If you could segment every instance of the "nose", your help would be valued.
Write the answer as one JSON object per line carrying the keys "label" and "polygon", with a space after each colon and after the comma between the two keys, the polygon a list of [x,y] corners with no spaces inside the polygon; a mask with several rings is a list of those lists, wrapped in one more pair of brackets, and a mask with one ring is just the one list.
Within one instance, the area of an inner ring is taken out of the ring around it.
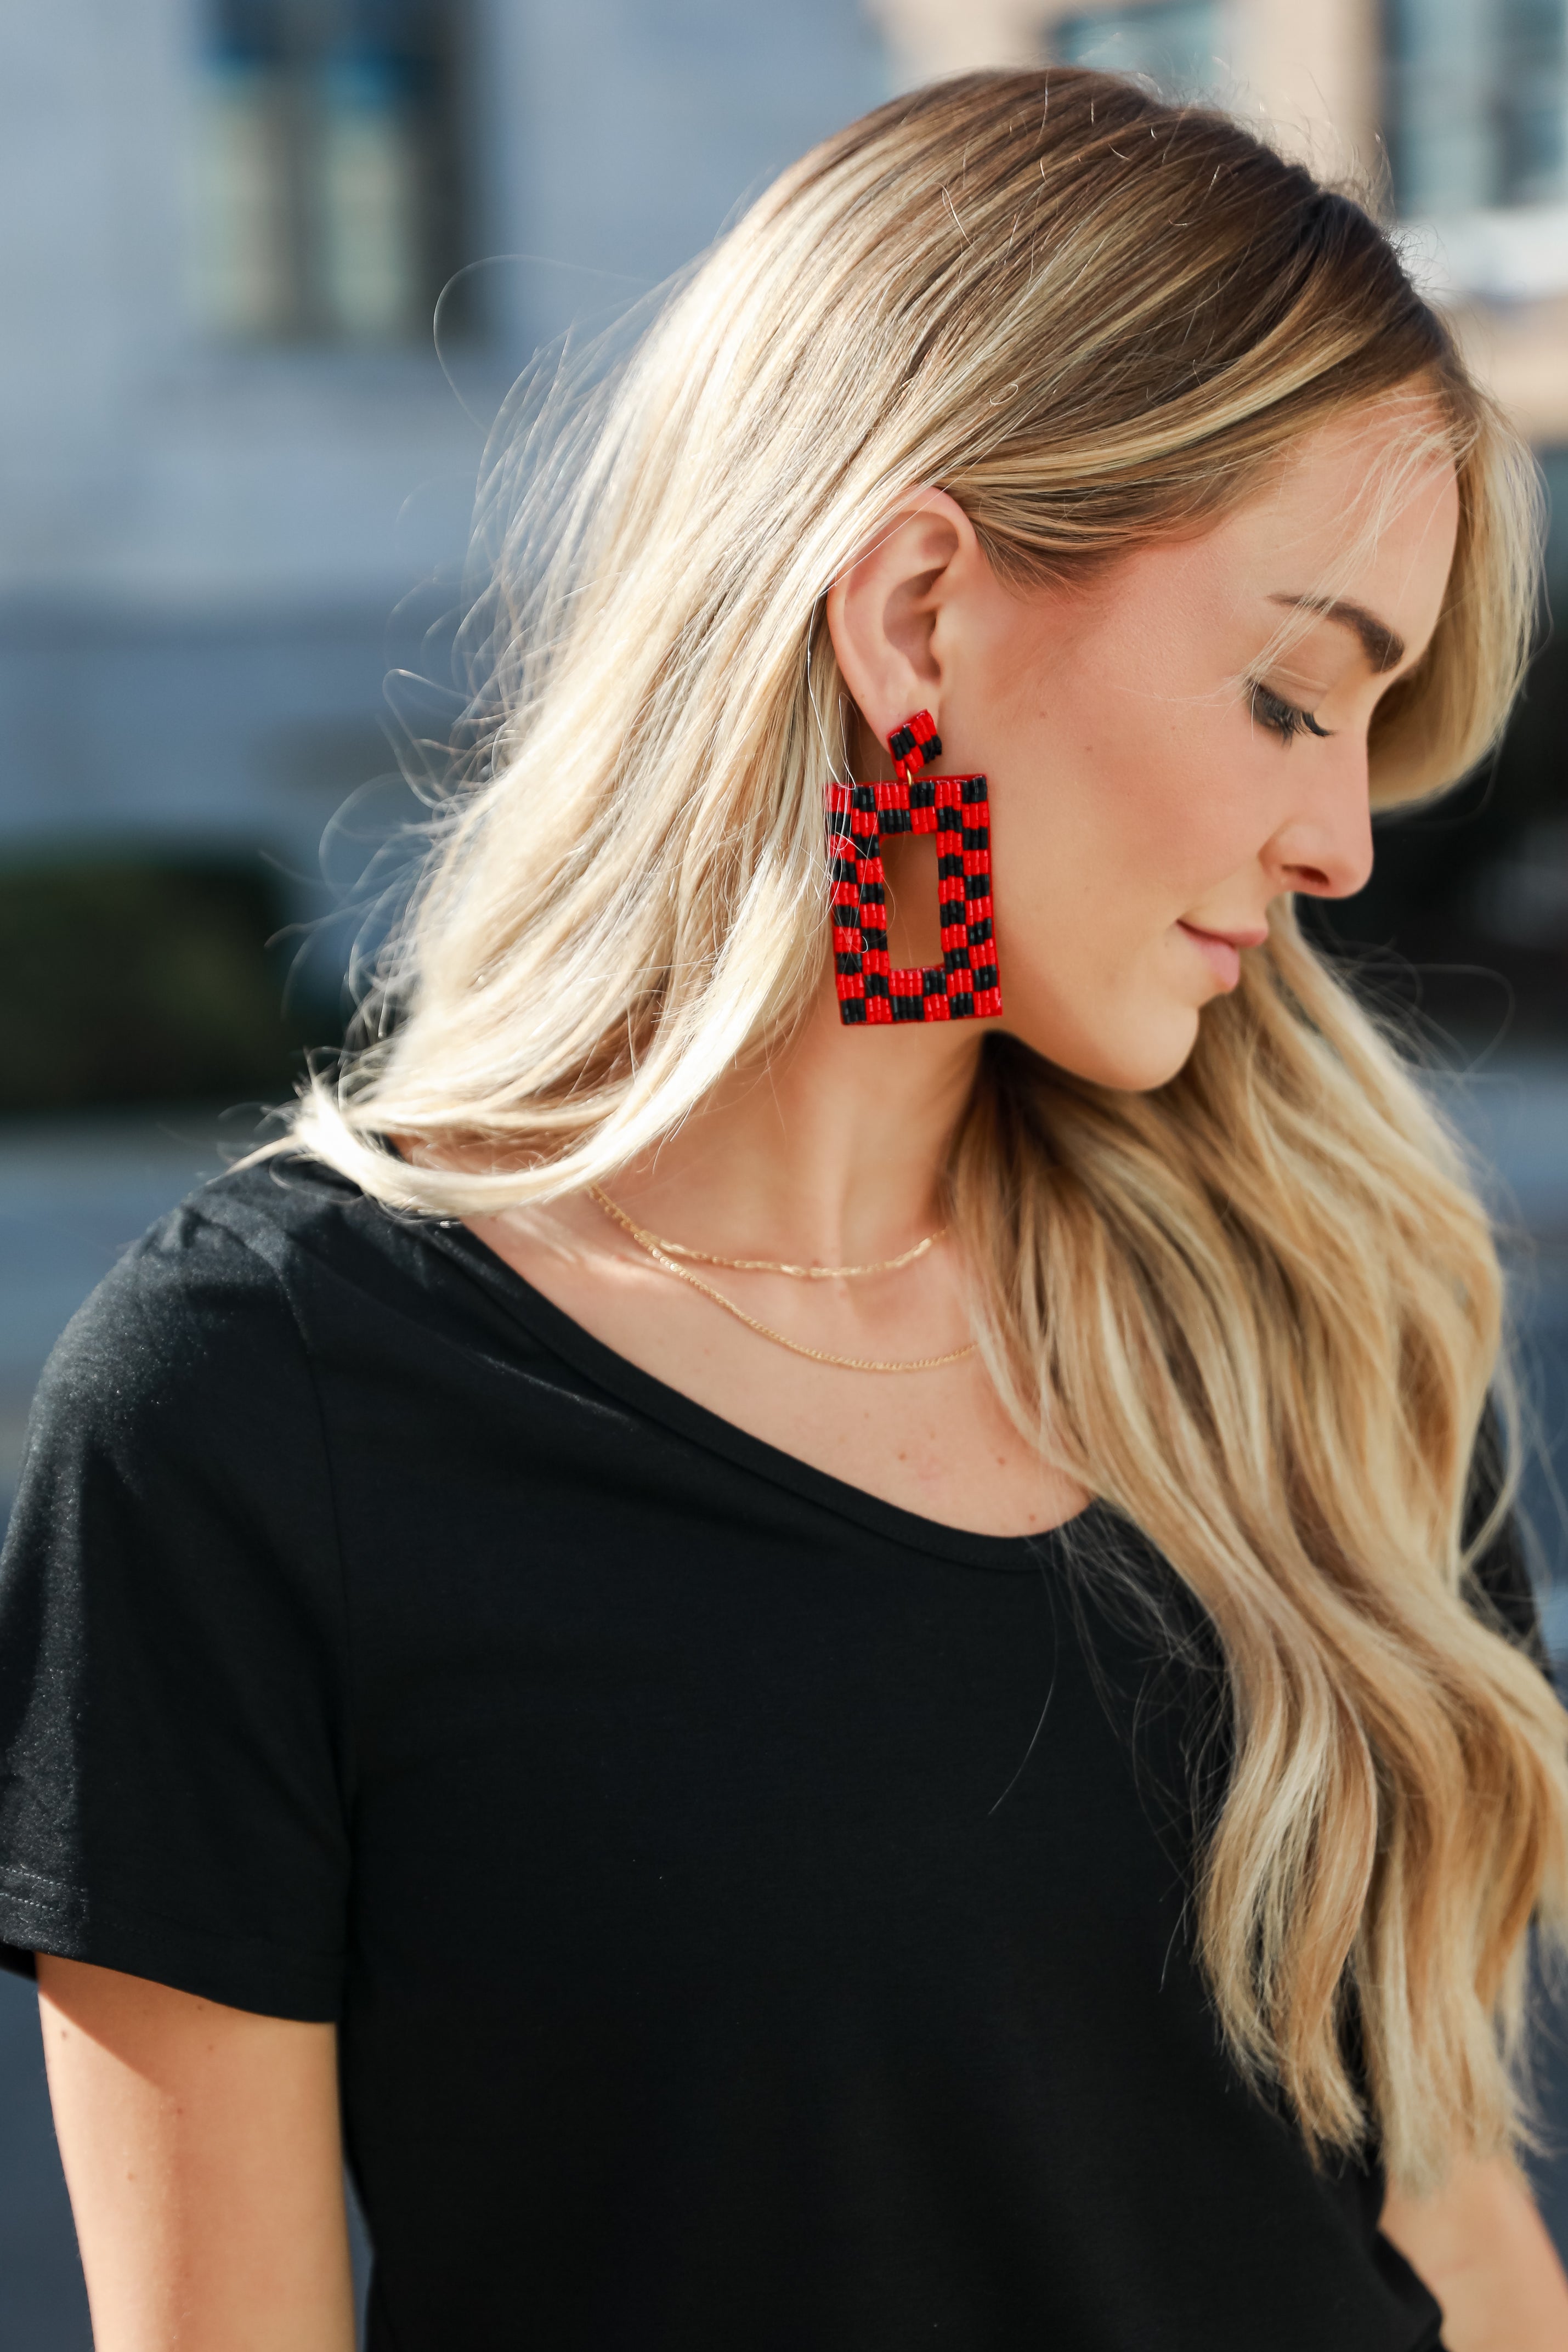
{"label": "nose", "polygon": [[1304,786],[1301,803],[1270,841],[1265,857],[1277,890],[1333,898],[1350,897],[1364,887],[1372,875],[1374,856],[1365,746],[1354,752],[1346,745],[1347,756],[1336,762],[1321,761]]}

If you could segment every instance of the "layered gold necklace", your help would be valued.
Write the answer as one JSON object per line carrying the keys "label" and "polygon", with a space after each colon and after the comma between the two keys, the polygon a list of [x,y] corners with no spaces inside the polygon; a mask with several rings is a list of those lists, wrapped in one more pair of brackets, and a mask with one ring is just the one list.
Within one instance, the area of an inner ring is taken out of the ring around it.
{"label": "layered gold necklace", "polygon": [[813,1267],[758,1259],[726,1257],[667,1240],[641,1226],[596,1184],[588,1187],[591,1199],[662,1270],[700,1293],[754,1333],[803,1358],[835,1367],[875,1373],[920,1372],[956,1362],[975,1353],[977,1342],[926,1359],[891,1361],[852,1358],[806,1346],[756,1318],[680,1261],[685,1259],[730,1270],[768,1272],[806,1281],[857,1278],[900,1269],[925,1256],[948,1230],[943,1226],[896,1257],[867,1265],[840,1267]]}

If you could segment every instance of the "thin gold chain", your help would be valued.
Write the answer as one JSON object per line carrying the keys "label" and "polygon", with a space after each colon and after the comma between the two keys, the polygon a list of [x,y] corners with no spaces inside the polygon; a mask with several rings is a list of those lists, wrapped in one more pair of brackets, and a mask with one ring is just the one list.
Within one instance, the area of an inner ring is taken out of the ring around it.
{"label": "thin gold chain", "polygon": [[835,1367],[875,1373],[921,1372],[959,1361],[977,1351],[974,1340],[956,1350],[925,1359],[890,1361],[850,1358],[803,1345],[746,1313],[741,1307],[666,1253],[657,1241],[633,1223],[597,1185],[589,1186],[590,1195],[605,1213],[624,1229],[658,1266],[717,1305],[751,1331],[803,1358]]}
{"label": "thin gold chain", "polygon": [[644,1248],[654,1247],[667,1255],[733,1270],[767,1272],[805,1280],[850,1279],[898,1270],[921,1259],[948,1232],[945,1224],[903,1253],[890,1259],[862,1265],[821,1267],[757,1259],[727,1257],[675,1242],[639,1226],[623,1209],[596,1187],[590,1188],[600,1206]]}

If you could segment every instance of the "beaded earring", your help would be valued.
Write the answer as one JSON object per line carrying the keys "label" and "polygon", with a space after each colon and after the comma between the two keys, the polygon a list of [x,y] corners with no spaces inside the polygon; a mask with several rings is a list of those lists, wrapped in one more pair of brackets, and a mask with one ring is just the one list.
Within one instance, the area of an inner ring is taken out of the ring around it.
{"label": "beaded earring", "polygon": [[[940,757],[942,747],[930,714],[922,709],[887,736],[897,781],[857,785],[832,782],[828,786],[827,820],[834,967],[841,1020],[846,1025],[940,1021],[998,1014],[1002,1007],[993,929],[987,779],[982,775],[932,777],[921,773],[926,761]],[[888,956],[882,836],[906,832],[936,834],[942,966],[891,969]]]}

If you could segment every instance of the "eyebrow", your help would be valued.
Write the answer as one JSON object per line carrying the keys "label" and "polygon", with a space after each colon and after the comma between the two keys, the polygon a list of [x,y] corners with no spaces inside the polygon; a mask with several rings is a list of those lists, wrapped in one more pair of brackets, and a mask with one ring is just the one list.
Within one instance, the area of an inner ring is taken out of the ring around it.
{"label": "eyebrow", "polygon": [[1275,593],[1268,600],[1292,609],[1310,612],[1344,626],[1358,637],[1372,670],[1382,675],[1397,667],[1405,656],[1406,642],[1374,614],[1354,601],[1312,596]]}

